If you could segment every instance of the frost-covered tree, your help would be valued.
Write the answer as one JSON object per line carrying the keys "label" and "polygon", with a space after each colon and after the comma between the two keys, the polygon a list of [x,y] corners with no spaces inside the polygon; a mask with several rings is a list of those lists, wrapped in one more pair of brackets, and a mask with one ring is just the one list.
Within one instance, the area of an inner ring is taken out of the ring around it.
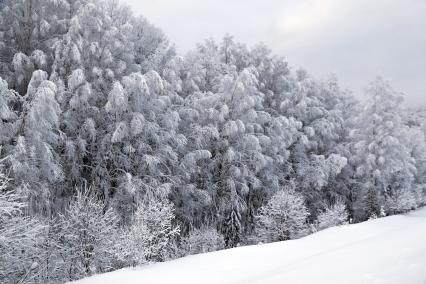
{"label": "frost-covered tree", "polygon": [[55,209],[51,207],[51,198],[61,192],[53,192],[53,185],[64,181],[64,174],[59,161],[58,148],[61,144],[61,134],[59,129],[61,110],[55,96],[57,89],[55,84],[50,81],[46,80],[47,74],[43,71],[36,71],[33,75],[30,83],[23,107],[23,129],[16,138],[16,144],[9,160],[11,164],[14,177],[14,183],[21,188],[26,188],[29,184],[29,211],[46,214],[50,214]]}
{"label": "frost-covered tree", "polygon": [[43,275],[40,272],[44,262],[42,245],[44,237],[45,226],[37,219],[33,217],[25,215],[26,207],[25,200],[25,196],[11,187],[10,180],[0,166],[0,264],[0,281],[4,283],[33,283],[41,280]]}
{"label": "frost-covered tree", "polygon": [[336,185],[332,185],[333,181],[338,177],[348,161],[340,147],[346,141],[347,133],[344,128],[344,113],[346,105],[346,94],[336,86],[337,82],[333,80],[323,83],[317,83],[304,72],[298,72],[295,84],[289,98],[284,100],[280,104],[280,111],[287,115],[294,116],[300,125],[299,132],[295,141],[290,147],[290,154],[289,161],[290,173],[294,172],[299,189],[303,193],[310,208],[311,217],[315,216],[316,212],[324,206],[323,201],[334,203],[336,196],[342,194]]}
{"label": "frost-covered tree", "polygon": [[362,211],[357,213],[364,214],[364,218],[374,215],[379,216],[382,205],[388,213],[397,213],[395,199],[405,203],[404,198],[398,198],[397,195],[412,196],[413,183],[416,170],[415,161],[411,155],[410,150],[404,143],[403,136],[407,131],[407,127],[403,124],[400,105],[403,99],[400,93],[394,91],[385,79],[379,78],[370,85],[367,94],[369,99],[359,120],[357,130],[353,131],[353,148],[354,154],[352,160],[356,165],[356,174],[362,183],[360,194],[362,195],[360,200],[366,205],[360,205]]}
{"label": "frost-covered tree", "polygon": [[19,128],[18,118],[20,114],[21,100],[17,93],[9,89],[7,82],[0,78],[0,145],[5,144],[15,137]]}
{"label": "frost-covered tree", "polygon": [[[423,119],[419,111],[413,112],[409,110],[406,111],[405,124],[409,127],[404,129],[407,131],[401,137],[404,144],[408,148],[412,158],[414,159],[415,163],[416,170],[413,185],[412,183],[413,190],[409,195],[414,195],[416,207],[424,206],[426,199],[426,188],[425,186],[426,182],[425,178],[426,164],[426,138],[425,133],[422,129]],[[407,117],[407,114],[412,117],[411,118]]]}

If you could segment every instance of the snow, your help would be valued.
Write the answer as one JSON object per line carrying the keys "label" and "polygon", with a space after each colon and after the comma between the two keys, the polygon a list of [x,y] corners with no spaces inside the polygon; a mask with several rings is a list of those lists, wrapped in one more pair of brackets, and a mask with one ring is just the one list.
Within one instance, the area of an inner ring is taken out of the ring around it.
{"label": "snow", "polygon": [[75,282],[79,284],[146,283],[164,284],[169,283],[237,284],[296,283],[388,283],[426,283],[426,209],[422,209],[409,214],[387,217],[358,224],[341,226],[327,229],[301,239],[277,243],[243,247],[187,257],[168,262],[149,265],[136,268],[130,268],[91,277]]}

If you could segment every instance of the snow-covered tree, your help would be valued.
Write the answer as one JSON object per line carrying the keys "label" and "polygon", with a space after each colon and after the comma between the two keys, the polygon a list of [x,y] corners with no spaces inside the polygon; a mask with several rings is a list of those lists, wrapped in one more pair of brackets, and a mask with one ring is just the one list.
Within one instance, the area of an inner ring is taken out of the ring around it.
{"label": "snow-covered tree", "polygon": [[363,184],[361,191],[361,202],[365,202],[365,205],[361,206],[364,211],[364,218],[374,215],[379,216],[382,205],[388,213],[396,213],[394,204],[395,200],[405,201],[396,197],[398,195],[412,196],[413,183],[416,170],[415,161],[412,157],[409,148],[404,143],[404,134],[408,131],[402,121],[401,112],[402,95],[391,88],[388,82],[380,77],[370,85],[367,94],[369,99],[359,120],[357,130],[353,131],[353,148],[354,154],[352,160],[356,165],[356,174]]}
{"label": "snow-covered tree", "polygon": [[53,82],[46,80],[47,74],[43,71],[36,71],[33,75],[28,88],[29,93],[26,95],[24,104],[23,129],[16,138],[17,142],[11,155],[10,160],[14,177],[14,183],[21,188],[26,188],[28,184],[31,189],[28,193],[30,201],[29,210],[35,212],[46,214],[50,214],[52,209],[49,198],[61,192],[53,192],[51,185],[64,181],[64,174],[59,161],[58,148],[60,146],[61,136],[59,129],[61,110],[55,96],[57,89]]}
{"label": "snow-covered tree", "polygon": [[18,94],[12,90],[9,89],[7,82],[0,78],[0,144],[6,143],[6,142],[16,136],[16,134],[19,128],[18,120],[20,112],[19,113],[19,108],[21,104],[21,100]]}
{"label": "snow-covered tree", "polygon": [[42,245],[44,238],[45,227],[40,221],[33,217],[25,216],[26,207],[25,200],[25,196],[11,187],[10,180],[0,166],[0,264],[0,280],[5,283],[32,283],[41,280],[40,268],[43,264]]}

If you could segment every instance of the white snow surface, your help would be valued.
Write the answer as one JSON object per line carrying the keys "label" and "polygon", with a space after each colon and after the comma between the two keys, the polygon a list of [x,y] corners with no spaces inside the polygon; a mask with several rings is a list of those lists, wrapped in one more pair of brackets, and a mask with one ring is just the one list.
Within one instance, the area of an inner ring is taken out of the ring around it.
{"label": "white snow surface", "polygon": [[180,283],[193,284],[246,284],[257,283],[261,284],[276,283],[282,284],[297,283],[387,283],[409,284],[413,283],[426,284],[426,208],[406,215],[399,215],[373,220],[358,224],[330,228],[297,240],[262,245],[250,246],[191,256],[163,263],[159,263],[135,268],[128,268],[109,273],[94,276],[75,282],[81,284],[110,284],[114,283],[129,284],[136,283],[146,284],[150,283],[161,284]]}

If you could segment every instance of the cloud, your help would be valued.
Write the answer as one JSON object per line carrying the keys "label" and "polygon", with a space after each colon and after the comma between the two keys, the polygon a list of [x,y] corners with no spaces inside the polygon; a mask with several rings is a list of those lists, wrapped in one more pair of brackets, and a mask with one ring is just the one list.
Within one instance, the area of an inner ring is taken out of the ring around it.
{"label": "cloud", "polygon": [[311,33],[312,31],[320,29],[325,24],[329,21],[332,16],[334,6],[332,1],[328,0],[319,1],[312,0],[308,1],[299,1],[292,5],[288,5],[283,13],[277,20],[277,29],[289,34]]}

